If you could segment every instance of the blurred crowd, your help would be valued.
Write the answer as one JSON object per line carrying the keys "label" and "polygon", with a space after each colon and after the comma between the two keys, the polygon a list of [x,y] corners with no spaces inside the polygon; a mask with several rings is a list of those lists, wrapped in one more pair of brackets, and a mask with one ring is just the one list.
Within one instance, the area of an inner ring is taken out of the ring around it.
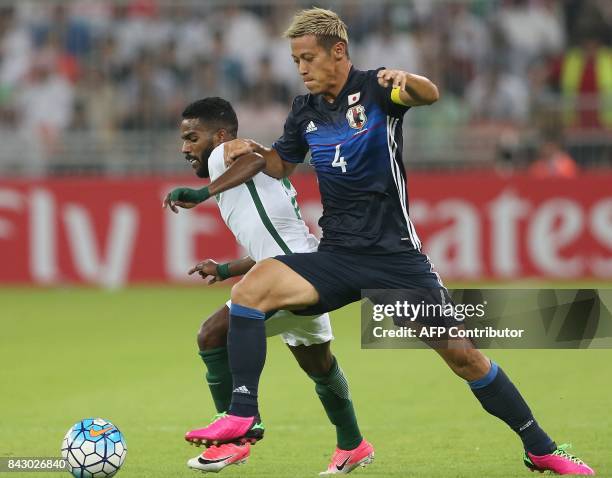
{"label": "blurred crowd", "polygon": [[[0,163],[21,160],[34,169],[46,170],[48,158],[69,157],[71,149],[81,155],[111,155],[122,143],[156,137],[158,132],[174,130],[183,107],[191,100],[216,94],[235,102],[244,131],[273,137],[279,133],[293,96],[304,91],[282,34],[295,10],[312,5],[300,1],[206,2],[158,0],[84,0],[49,2],[21,0],[0,6],[0,149]],[[405,0],[401,1],[331,1],[327,4],[341,15],[349,27],[351,59],[361,69],[389,66],[429,76],[438,84],[443,97],[435,106],[407,116],[407,148],[415,147],[413,158],[441,163],[485,158],[556,174],[549,151],[559,151],[577,167],[612,164],[612,0]]]}

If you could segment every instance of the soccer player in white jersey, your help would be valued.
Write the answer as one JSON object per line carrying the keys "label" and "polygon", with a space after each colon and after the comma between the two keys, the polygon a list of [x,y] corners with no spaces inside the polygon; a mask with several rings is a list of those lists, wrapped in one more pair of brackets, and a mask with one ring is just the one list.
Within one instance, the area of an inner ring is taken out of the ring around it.
{"label": "soccer player in white jersey", "polygon": [[[181,125],[182,151],[198,177],[210,177],[212,184],[199,190],[180,188],[170,192],[163,205],[178,213],[177,207],[190,208],[201,201],[201,196],[215,196],[223,219],[238,241],[248,252],[249,256],[224,264],[218,264],[210,259],[200,262],[189,273],[199,273],[209,284],[246,273],[258,261],[281,254],[315,251],[319,242],[309,231],[301,217],[295,191],[288,179],[279,180],[259,172],[266,166],[263,158],[240,159],[227,170],[224,161],[224,143],[236,137],[238,126],[237,118],[230,104],[221,98],[206,98],[190,104],[184,111]],[[328,313],[310,317],[300,316],[281,310],[266,320],[266,336],[281,335],[302,368],[315,383],[315,389],[337,433],[337,447],[325,474],[348,473],[357,467],[372,462],[374,449],[360,434],[345,377],[330,349],[332,334]],[[226,345],[234,326],[228,326],[230,301],[203,323],[198,336],[199,353],[207,368],[206,378],[217,410],[216,419],[223,416],[228,409],[233,391],[232,374],[236,365],[229,363]],[[238,442],[210,446],[200,455],[188,461],[188,467],[205,471],[218,471],[229,465],[244,463],[249,456],[251,444],[263,437],[264,425],[260,423]],[[195,430],[186,434],[186,440],[199,444]]]}

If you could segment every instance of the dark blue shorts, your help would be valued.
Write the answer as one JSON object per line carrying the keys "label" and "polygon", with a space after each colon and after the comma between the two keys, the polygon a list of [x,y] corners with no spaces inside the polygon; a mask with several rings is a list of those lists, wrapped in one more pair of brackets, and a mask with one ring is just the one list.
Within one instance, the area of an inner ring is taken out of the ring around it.
{"label": "dark blue shorts", "polygon": [[415,250],[407,250],[406,252],[383,255],[369,255],[339,252],[320,251],[309,253],[298,253],[276,256],[275,259],[281,261],[313,285],[319,294],[320,302],[305,309],[293,312],[300,315],[316,315],[337,309],[362,298],[362,289],[400,289],[423,290],[426,302],[430,302],[429,295],[435,300],[440,297],[439,292],[447,293],[437,273],[433,271],[432,266],[426,255]]}

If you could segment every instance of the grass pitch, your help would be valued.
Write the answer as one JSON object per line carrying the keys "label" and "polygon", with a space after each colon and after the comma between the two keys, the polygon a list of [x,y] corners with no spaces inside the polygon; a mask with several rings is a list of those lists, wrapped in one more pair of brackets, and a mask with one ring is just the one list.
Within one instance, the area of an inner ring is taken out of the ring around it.
{"label": "grass pitch", "polygon": [[[227,299],[228,289],[180,288],[135,288],[112,292],[89,289],[46,289],[0,289],[0,456],[58,456],[61,441],[68,428],[83,417],[101,416],[114,422],[127,438],[128,456],[119,477],[197,477],[184,463],[199,450],[182,441],[185,430],[206,424],[214,411],[203,377],[204,366],[198,358],[195,337],[200,321]],[[332,314],[335,337],[333,349],[349,379],[362,431],[377,449],[374,465],[353,472],[355,477],[499,477],[530,476],[521,463],[521,443],[504,424],[485,413],[462,381],[454,377],[433,351],[385,350],[360,350],[358,308],[354,304]],[[610,413],[612,402],[612,350],[548,351],[492,351],[487,354],[500,363],[522,392],[542,426],[560,443],[572,441],[575,453],[593,466],[600,476],[612,476],[612,421]],[[222,474],[229,477],[314,477],[326,467],[336,437],[314,392],[313,384],[301,371],[279,338],[269,340],[268,356],[260,391],[262,414],[267,427],[266,438],[255,446],[248,466],[227,468]],[[62,476],[55,473],[23,473],[16,476]]]}

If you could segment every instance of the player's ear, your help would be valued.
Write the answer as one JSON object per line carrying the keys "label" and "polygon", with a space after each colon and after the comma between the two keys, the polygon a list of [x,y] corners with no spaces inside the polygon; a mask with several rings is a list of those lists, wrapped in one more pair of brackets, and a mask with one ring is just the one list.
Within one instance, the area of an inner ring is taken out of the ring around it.
{"label": "player's ear", "polygon": [[345,55],[346,57],[346,47],[345,43],[341,42],[337,42],[332,48],[332,52],[334,59],[339,60],[341,60]]}
{"label": "player's ear", "polygon": [[221,128],[214,133],[213,138],[213,143],[215,147],[224,142],[228,141],[229,138],[226,130],[222,128]]}

